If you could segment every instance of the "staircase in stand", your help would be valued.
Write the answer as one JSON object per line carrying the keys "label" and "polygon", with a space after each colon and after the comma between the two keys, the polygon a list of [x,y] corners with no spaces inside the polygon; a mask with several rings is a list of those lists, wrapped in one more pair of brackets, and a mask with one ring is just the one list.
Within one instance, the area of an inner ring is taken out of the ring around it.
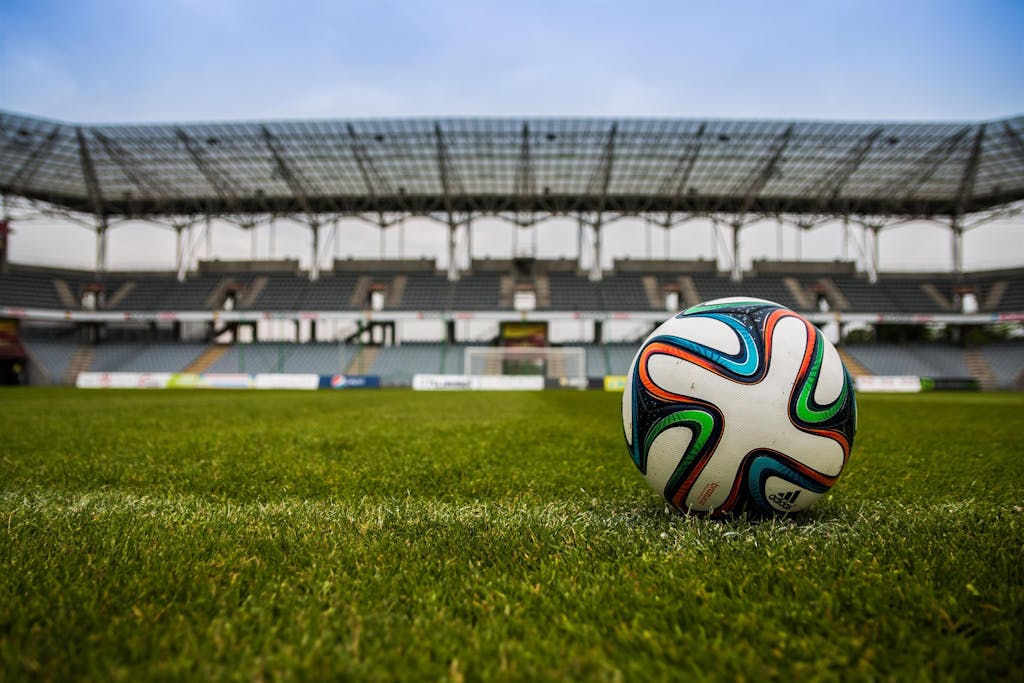
{"label": "staircase in stand", "polygon": [[184,369],[184,373],[199,374],[205,372],[217,362],[227,351],[231,346],[227,344],[211,344],[194,360]]}
{"label": "staircase in stand", "polygon": [[95,346],[91,344],[86,344],[81,346],[74,354],[69,362],[63,378],[64,383],[72,385],[76,384],[78,373],[90,371],[95,355]]}
{"label": "staircase in stand", "polygon": [[376,346],[361,346],[358,350],[346,370],[346,374],[359,375],[363,375],[367,374],[380,352],[380,347]]}
{"label": "staircase in stand", "polygon": [[993,372],[989,363],[980,350],[974,348],[964,349],[964,361],[972,377],[977,380],[980,388],[985,391],[995,390],[999,388],[999,383],[997,378]]}
{"label": "staircase in stand", "polygon": [[862,376],[869,376],[874,374],[864,366],[854,357],[842,347],[837,347],[840,358],[852,377],[856,378]]}

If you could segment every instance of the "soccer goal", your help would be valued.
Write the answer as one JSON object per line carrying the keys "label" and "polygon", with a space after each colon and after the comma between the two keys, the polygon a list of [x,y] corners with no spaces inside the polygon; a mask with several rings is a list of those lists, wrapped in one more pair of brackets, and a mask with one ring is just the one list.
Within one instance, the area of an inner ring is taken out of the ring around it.
{"label": "soccer goal", "polygon": [[464,352],[464,374],[472,377],[526,377],[533,376],[543,379],[546,386],[586,389],[587,385],[586,360],[586,350],[580,347],[467,347]]}

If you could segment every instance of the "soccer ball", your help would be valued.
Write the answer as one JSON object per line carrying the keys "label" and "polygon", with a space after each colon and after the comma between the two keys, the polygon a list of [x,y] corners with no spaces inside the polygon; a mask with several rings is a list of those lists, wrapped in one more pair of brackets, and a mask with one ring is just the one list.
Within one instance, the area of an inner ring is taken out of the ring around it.
{"label": "soccer ball", "polygon": [[852,381],[834,346],[807,319],[774,302],[749,298],[725,298],[697,305],[667,320],[643,342],[629,369],[622,401],[623,433],[633,461],[651,487],[678,509],[687,513],[781,515],[806,509],[832,487],[843,470],[851,451],[856,427],[856,408]]}

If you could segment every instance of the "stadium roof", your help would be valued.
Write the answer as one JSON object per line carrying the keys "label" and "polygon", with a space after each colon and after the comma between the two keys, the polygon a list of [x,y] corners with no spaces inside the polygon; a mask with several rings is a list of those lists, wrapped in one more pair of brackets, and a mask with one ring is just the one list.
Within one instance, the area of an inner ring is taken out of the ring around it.
{"label": "stadium roof", "polygon": [[962,216],[1024,199],[1024,116],[981,122],[937,123],[818,122],[771,120],[523,119],[456,119],[275,121],[230,123],[79,125],[0,111],[0,193],[45,202],[65,209],[105,216],[159,217],[168,215],[265,213],[306,215],[378,212],[478,212],[561,213],[585,211],[763,214]]}

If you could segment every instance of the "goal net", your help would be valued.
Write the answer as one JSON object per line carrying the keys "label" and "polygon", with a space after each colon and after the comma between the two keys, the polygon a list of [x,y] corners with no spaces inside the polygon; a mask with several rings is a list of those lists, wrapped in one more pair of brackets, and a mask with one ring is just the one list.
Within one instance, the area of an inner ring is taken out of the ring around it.
{"label": "goal net", "polygon": [[547,386],[584,389],[587,387],[586,350],[580,347],[466,347],[464,354],[464,374],[473,377],[493,377],[535,376],[543,379]]}

